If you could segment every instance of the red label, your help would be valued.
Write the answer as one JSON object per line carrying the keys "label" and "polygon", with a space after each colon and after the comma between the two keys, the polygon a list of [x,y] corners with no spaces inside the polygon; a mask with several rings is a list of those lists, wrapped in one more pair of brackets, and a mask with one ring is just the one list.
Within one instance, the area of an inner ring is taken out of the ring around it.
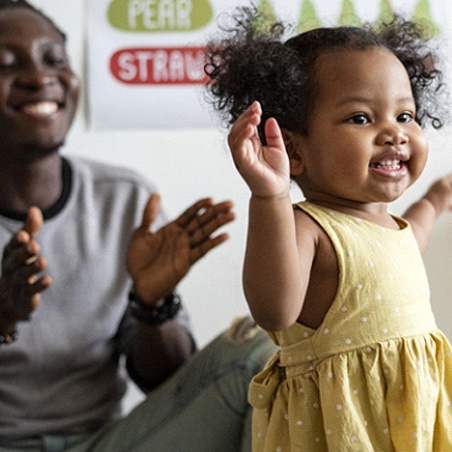
{"label": "red label", "polygon": [[110,60],[110,70],[113,76],[122,83],[138,85],[183,85],[202,84],[207,81],[207,77],[204,72],[205,57],[206,47],[178,47],[154,48],[147,47],[145,48],[127,48],[116,51],[112,56]]}

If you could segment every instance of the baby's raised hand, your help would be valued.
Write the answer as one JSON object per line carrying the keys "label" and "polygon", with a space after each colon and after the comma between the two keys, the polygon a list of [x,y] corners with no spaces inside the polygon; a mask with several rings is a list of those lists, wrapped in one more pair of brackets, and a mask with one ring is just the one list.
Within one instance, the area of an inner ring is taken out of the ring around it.
{"label": "baby's raised hand", "polygon": [[228,137],[228,142],[236,167],[250,188],[254,196],[263,197],[270,197],[288,195],[290,183],[290,166],[280,128],[275,118],[268,119],[265,125],[265,131],[267,146],[263,146],[258,134],[257,127],[261,122],[262,110],[259,102],[255,101],[235,122]]}
{"label": "baby's raised hand", "polygon": [[452,173],[439,179],[432,184],[426,193],[425,198],[429,200],[433,205],[438,215],[447,210],[452,210]]}

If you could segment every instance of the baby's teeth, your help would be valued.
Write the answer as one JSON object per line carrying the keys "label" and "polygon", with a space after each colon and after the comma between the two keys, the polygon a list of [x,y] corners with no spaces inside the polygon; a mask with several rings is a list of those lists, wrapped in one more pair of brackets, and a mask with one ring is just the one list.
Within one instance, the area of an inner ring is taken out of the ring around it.
{"label": "baby's teeth", "polygon": [[398,168],[400,165],[400,161],[398,160],[385,160],[387,161],[380,162],[380,166],[383,166],[393,168]]}

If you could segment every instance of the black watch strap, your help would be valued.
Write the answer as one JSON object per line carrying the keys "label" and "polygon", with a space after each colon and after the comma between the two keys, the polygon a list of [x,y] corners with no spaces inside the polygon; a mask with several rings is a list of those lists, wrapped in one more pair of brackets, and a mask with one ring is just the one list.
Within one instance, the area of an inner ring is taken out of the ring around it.
{"label": "black watch strap", "polygon": [[155,307],[149,306],[138,299],[136,297],[132,291],[129,294],[129,307],[131,315],[137,319],[145,322],[153,326],[160,325],[176,317],[181,308],[181,298],[177,293],[173,293],[165,297],[164,304],[159,307]]}

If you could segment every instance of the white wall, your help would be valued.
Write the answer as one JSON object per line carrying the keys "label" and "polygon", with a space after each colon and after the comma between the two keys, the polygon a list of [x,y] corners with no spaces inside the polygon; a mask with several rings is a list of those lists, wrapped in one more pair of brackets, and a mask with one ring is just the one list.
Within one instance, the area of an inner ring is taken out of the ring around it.
{"label": "white wall", "polygon": [[[159,188],[167,211],[173,218],[194,200],[208,195],[217,200],[232,199],[236,206],[237,220],[228,229],[231,239],[196,265],[180,287],[183,297],[193,316],[195,333],[199,343],[203,345],[228,325],[234,317],[246,313],[247,309],[242,293],[240,277],[245,238],[248,191],[232,165],[225,142],[225,131],[211,129],[197,130],[92,132],[87,129],[85,102],[82,98],[82,104],[63,154],[77,154],[133,167],[142,172],[155,182]],[[431,282],[433,306],[437,316],[438,323],[448,336],[452,339],[452,239],[452,213],[445,213],[438,223],[425,258]],[[83,76],[85,9],[84,0],[33,0],[35,5],[44,9],[69,36],[68,47],[74,69]],[[408,204],[422,194],[433,179],[452,170],[452,128],[431,134],[431,155],[427,170],[417,185],[409,190],[403,200],[397,202],[391,210],[400,214]],[[448,4],[449,12],[448,16],[452,18],[452,4]]]}

